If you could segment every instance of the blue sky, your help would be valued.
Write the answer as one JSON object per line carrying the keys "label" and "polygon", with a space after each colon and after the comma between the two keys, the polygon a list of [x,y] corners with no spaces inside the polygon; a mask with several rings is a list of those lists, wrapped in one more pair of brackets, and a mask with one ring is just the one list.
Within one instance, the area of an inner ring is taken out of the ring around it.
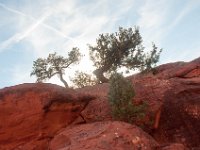
{"label": "blue sky", "polygon": [[[119,26],[126,27],[133,27],[136,25],[140,27],[140,31],[143,38],[144,44],[147,49],[153,41],[159,48],[164,48],[161,55],[160,64],[177,61],[189,61],[200,56],[200,5],[200,1],[194,0],[118,0],[102,0],[98,1],[94,0],[10,0],[0,0],[0,86],[1,88],[27,82],[34,82],[35,78],[30,76],[33,61],[40,57],[45,57],[50,53],[55,51],[59,54],[66,55],[71,48],[76,46],[80,48],[82,53],[87,55],[78,66],[70,70],[66,70],[66,74],[65,78],[67,79],[69,75],[73,75],[73,70],[82,70],[88,72],[92,72],[92,65],[89,61],[87,56],[88,52],[87,43],[93,44],[99,33],[109,33],[117,31]],[[61,84],[56,77],[48,81],[52,83]]]}

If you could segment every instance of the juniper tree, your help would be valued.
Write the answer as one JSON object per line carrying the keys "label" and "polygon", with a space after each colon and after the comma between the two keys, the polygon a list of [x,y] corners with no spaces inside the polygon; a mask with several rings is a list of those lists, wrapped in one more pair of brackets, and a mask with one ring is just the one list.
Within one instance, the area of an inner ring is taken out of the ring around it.
{"label": "juniper tree", "polygon": [[35,75],[37,79],[36,82],[42,82],[51,78],[57,74],[60,80],[65,86],[66,87],[68,87],[68,83],[66,81],[63,77],[63,76],[65,73],[65,69],[74,64],[77,64],[79,61],[81,57],[81,55],[78,48],[74,48],[68,53],[68,57],[64,58],[66,57],[61,56],[56,53],[49,54],[47,58],[39,58],[35,61],[33,63],[33,70],[30,75],[32,76]]}
{"label": "juniper tree", "polygon": [[129,69],[149,70],[158,62],[161,50],[162,49],[159,50],[153,43],[153,48],[151,49],[153,50],[148,53],[144,53],[144,48],[142,45],[142,38],[137,27],[134,28],[136,29],[130,28],[126,29],[121,27],[119,27],[119,31],[114,33],[109,34],[109,33],[104,34],[100,34],[98,38],[96,40],[96,44],[95,46],[89,45],[90,57],[93,62],[96,69],[93,73],[94,73],[99,81],[103,83],[108,81],[108,80],[104,75],[104,73],[108,73],[114,71],[119,68],[121,67],[125,67]]}
{"label": "juniper tree", "polygon": [[131,81],[128,80],[124,78],[121,74],[115,73],[111,75],[110,82],[110,86],[108,95],[108,99],[111,107],[112,113],[112,115],[114,119],[132,123],[138,119],[140,119],[143,117],[144,117],[147,106],[147,104],[143,103],[139,105],[135,105],[133,102],[135,94],[135,92],[132,84]]}

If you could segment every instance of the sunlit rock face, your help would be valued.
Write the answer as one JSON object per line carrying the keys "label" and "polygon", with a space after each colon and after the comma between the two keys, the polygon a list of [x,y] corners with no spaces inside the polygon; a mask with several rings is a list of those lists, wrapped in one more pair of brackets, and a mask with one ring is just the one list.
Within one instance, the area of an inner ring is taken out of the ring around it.
{"label": "sunlit rock face", "polygon": [[84,95],[79,94],[73,90],[64,88],[56,85],[48,84],[24,84],[11,87],[0,90],[0,150],[8,150],[20,148],[25,150],[38,149],[45,149],[48,145],[48,141],[53,137],[56,132],[65,127],[75,120],[75,118],[79,116],[79,114],[91,98]]}

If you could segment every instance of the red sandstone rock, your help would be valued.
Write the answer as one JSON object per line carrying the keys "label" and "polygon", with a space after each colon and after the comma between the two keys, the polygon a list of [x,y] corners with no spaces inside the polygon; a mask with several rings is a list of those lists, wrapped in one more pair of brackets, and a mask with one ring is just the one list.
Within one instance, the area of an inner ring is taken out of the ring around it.
{"label": "red sandstone rock", "polygon": [[72,122],[78,117],[80,113],[91,98],[80,94],[70,89],[66,89],[62,87],[56,85],[48,84],[43,84],[40,83],[36,84],[24,84],[7,88],[0,90],[0,149],[5,150],[18,149],[29,150],[33,149],[42,150],[46,149],[48,142],[54,135],[60,129],[65,127]]}
{"label": "red sandstone rock", "polygon": [[200,93],[200,78],[195,78],[197,79],[170,79],[172,88],[165,93],[164,102],[162,109],[160,121],[158,129],[155,131],[154,135],[155,139],[162,143],[178,142],[183,144],[190,148],[195,147],[196,147],[200,148]]}
{"label": "red sandstone rock", "polygon": [[184,63],[186,62],[180,62],[165,64],[160,66],[156,68],[156,75],[158,78],[165,79],[176,78],[174,77],[186,78],[199,77],[200,75],[200,57],[190,62]]}
{"label": "red sandstone rock", "polygon": [[155,149],[158,145],[156,141],[143,131],[139,128],[133,125],[128,124],[123,122],[95,122],[97,123],[85,124],[67,128],[56,136],[54,138],[51,142],[50,145],[50,150],[56,150],[60,149],[67,150],[103,150],[101,149],[110,150],[135,150],[139,149],[144,150],[150,150]]}
{"label": "red sandstone rock", "polygon": [[[75,149],[94,149],[99,148],[116,149],[117,146],[122,149],[128,149],[139,146],[132,144],[139,139],[133,140],[138,134],[141,141],[139,145],[148,145],[148,141],[152,142],[152,138],[145,134],[138,128],[125,123],[117,122],[105,122],[105,120],[112,120],[107,95],[109,88],[109,84],[103,84],[85,88],[74,90],[64,88],[50,84],[25,84],[7,88],[0,90],[0,150],[45,150],[51,142],[51,149],[57,149],[65,147],[63,150],[70,148]],[[139,74],[129,77],[135,88],[136,94],[134,101],[138,102],[143,101],[147,102],[149,106],[145,122],[141,122],[149,127],[144,131],[148,131],[162,146],[156,148],[162,150],[167,149],[171,150],[184,148],[186,147],[200,149],[200,68],[200,58],[197,59],[187,63],[183,62],[171,63],[159,66],[155,69],[154,74],[150,73],[146,74]],[[116,136],[115,128],[120,128],[120,136]],[[104,131],[108,137],[104,138]],[[169,144],[171,143],[181,143],[179,144]],[[150,140],[141,140],[142,138]],[[145,123],[153,123],[152,125]],[[151,129],[154,129],[151,133]],[[77,124],[81,125],[75,126]]]}
{"label": "red sandstone rock", "polygon": [[[157,106],[161,105],[160,110],[155,114],[161,113],[159,117],[154,119],[158,121],[157,128],[154,133],[154,137],[158,142],[162,144],[167,143],[181,143],[186,146],[190,148],[195,148],[200,149],[200,88],[200,58],[193,61],[186,63],[181,62],[169,64],[157,67],[158,68],[155,76],[148,79],[140,75],[136,80],[145,80],[140,82],[141,88],[136,86],[136,90],[140,91],[142,92],[136,92],[138,97],[144,100],[143,95],[150,95],[154,92],[154,98],[153,102],[150,106],[154,111],[157,110]],[[150,85],[151,89],[146,85]],[[160,84],[156,81],[160,81]],[[160,101],[157,101],[159,97]],[[150,80],[152,84],[148,81]],[[170,65],[172,66],[170,69]]]}
{"label": "red sandstone rock", "polygon": [[77,118],[78,119],[74,122],[77,123],[81,123],[85,122],[86,123],[98,121],[102,121],[111,120],[111,113],[110,108],[108,102],[107,96],[109,88],[109,84],[105,83],[103,84],[99,84],[99,85],[84,87],[86,88],[77,89],[77,91],[81,93],[88,94],[92,95],[96,97],[97,98],[93,100],[89,102],[89,103],[86,107],[81,113],[81,117]]}
{"label": "red sandstone rock", "polygon": [[[183,62],[171,63],[160,66],[156,68],[156,72],[155,76],[150,73],[146,74],[139,74],[128,77],[134,85],[136,93],[134,100],[137,101],[144,101],[148,102],[149,106],[149,112],[146,114],[153,117],[146,121],[153,122],[153,126],[148,125],[147,131],[151,134],[151,129],[154,129],[154,136],[161,144],[166,143],[175,142],[181,143],[189,147],[200,147],[200,96],[200,58],[195,60],[187,63]],[[111,120],[110,111],[106,96],[108,92],[108,84],[104,84],[99,86],[89,87],[81,89],[81,91],[92,91],[98,99],[91,101],[87,106],[81,113],[86,123],[87,122],[92,122],[104,120]],[[96,92],[100,90],[102,92]]]}

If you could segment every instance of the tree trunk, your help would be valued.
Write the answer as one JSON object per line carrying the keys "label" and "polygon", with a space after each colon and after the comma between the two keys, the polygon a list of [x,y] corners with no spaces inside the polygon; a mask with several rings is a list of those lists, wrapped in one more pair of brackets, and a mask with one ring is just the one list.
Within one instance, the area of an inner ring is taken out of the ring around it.
{"label": "tree trunk", "polygon": [[105,77],[103,73],[107,72],[111,67],[111,65],[106,65],[102,67],[98,69],[97,69],[93,72],[97,78],[101,83],[107,83],[109,80]]}
{"label": "tree trunk", "polygon": [[102,74],[104,73],[101,68],[100,69],[96,69],[93,73],[94,73],[98,80],[99,81],[101,82],[99,83],[104,83],[108,82],[108,79]]}
{"label": "tree trunk", "polygon": [[64,84],[65,88],[68,88],[69,87],[67,82],[64,80],[63,75],[62,73],[59,73],[60,79],[60,81]]}

